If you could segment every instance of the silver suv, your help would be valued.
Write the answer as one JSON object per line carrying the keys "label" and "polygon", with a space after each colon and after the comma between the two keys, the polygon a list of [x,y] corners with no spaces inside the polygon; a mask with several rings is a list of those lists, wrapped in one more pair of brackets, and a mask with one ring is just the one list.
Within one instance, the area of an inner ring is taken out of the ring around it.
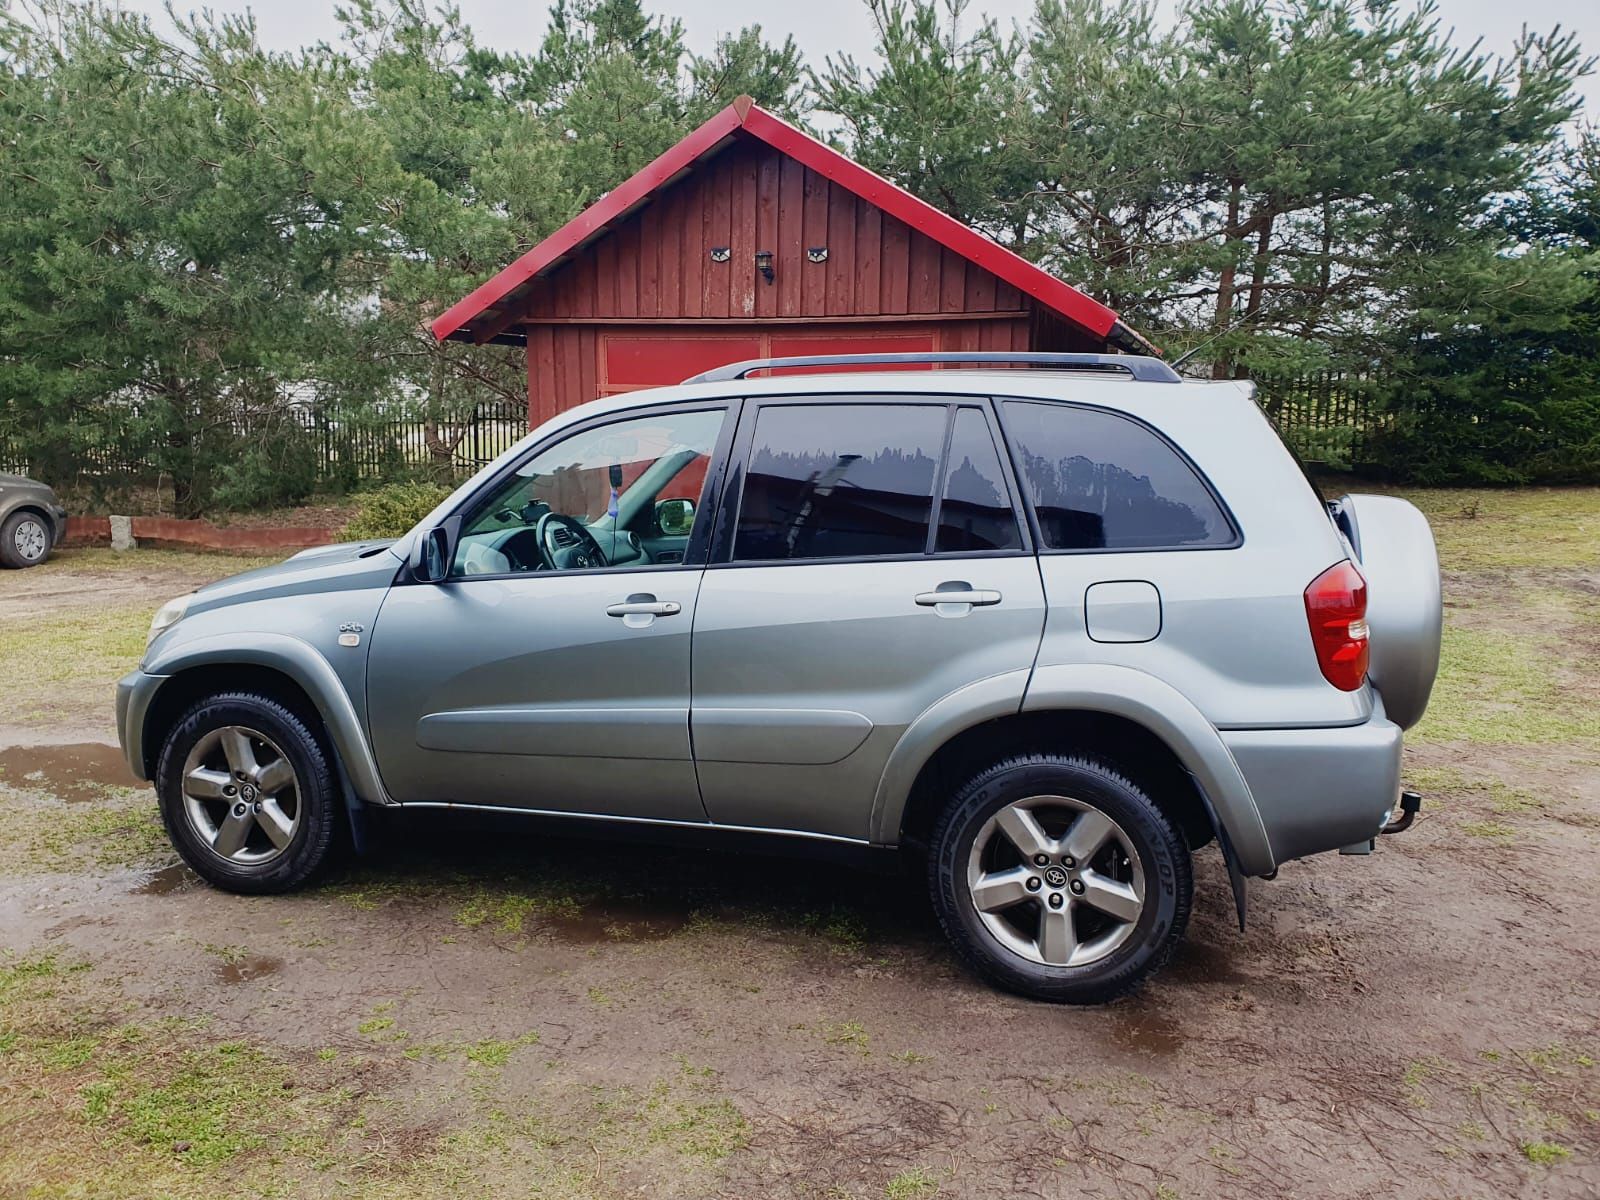
{"label": "silver suv", "polygon": [[1187,383],[1152,358],[1003,355],[1007,370],[867,372],[856,358],[782,361],[851,372],[749,376],[774,364],[734,364],[678,386],[599,400],[554,418],[473,478],[398,542],[330,546],[204,588],[157,613],[143,664],[118,685],[119,736],[135,774],[155,781],[167,830],[183,858],[214,885],[241,892],[284,892],[313,878],[340,842],[360,841],[365,806],[506,810],[605,832],[623,825],[833,852],[911,851],[923,861],[933,904],[957,952],[995,984],[1044,999],[1095,1003],[1122,994],[1164,963],[1191,911],[1191,852],[1215,839],[1227,864],[1242,927],[1246,876],[1271,877],[1284,860],[1333,849],[1369,852],[1378,834],[1408,825],[1419,800],[1400,789],[1401,733],[1423,714],[1437,665],[1441,613],[1436,552],[1424,517],[1397,498],[1320,499],[1241,383]]}

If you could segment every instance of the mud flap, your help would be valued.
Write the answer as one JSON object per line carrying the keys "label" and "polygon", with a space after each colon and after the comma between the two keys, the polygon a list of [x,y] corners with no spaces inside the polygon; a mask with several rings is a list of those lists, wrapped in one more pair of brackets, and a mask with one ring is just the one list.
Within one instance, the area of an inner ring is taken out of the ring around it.
{"label": "mud flap", "polygon": [[1240,933],[1244,932],[1246,927],[1247,895],[1245,878],[1241,870],[1227,830],[1220,820],[1204,790],[1196,780],[1196,789],[1214,831],[1228,870],[1238,918]]}
{"label": "mud flap", "polygon": [[352,849],[357,856],[365,855],[367,842],[367,815],[364,804],[356,795],[342,762],[337,755],[332,755],[342,793],[344,797],[350,830]]}

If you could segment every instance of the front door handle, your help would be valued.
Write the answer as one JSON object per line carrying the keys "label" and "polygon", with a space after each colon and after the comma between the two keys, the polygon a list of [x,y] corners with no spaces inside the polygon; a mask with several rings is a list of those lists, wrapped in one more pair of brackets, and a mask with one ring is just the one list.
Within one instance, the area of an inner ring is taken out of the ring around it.
{"label": "front door handle", "polygon": [[681,606],[678,602],[668,601],[659,601],[651,594],[638,594],[628,597],[627,601],[610,604],[605,610],[608,616],[622,618],[637,616],[660,617],[675,615],[681,612]]}
{"label": "front door handle", "polygon": [[941,608],[946,605],[989,606],[1000,604],[1003,594],[995,590],[973,588],[965,582],[952,582],[939,585],[936,590],[917,594],[913,599],[918,606]]}

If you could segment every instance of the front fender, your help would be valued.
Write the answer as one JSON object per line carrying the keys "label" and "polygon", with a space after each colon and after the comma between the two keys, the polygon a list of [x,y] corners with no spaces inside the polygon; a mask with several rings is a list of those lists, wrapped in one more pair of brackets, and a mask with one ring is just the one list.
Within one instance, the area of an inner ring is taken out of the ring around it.
{"label": "front fender", "polygon": [[1194,778],[1214,820],[1222,847],[1234,855],[1243,875],[1268,875],[1276,865],[1266,830],[1245,777],[1215,727],[1187,697],[1167,683],[1134,668],[1100,664],[1073,664],[1036,667],[1021,708],[1022,713],[1064,710],[1102,712],[1132,720],[1162,740]]}
{"label": "front fender", "polygon": [[[391,803],[382,785],[373,755],[352,702],[334,669],[316,648],[299,638],[277,633],[226,633],[181,641],[165,653],[159,650],[141,667],[143,674],[167,679],[197,667],[247,665],[273,669],[293,680],[315,704],[358,800],[382,804]],[[133,727],[136,708],[140,723],[160,684],[148,689],[130,709],[125,744],[134,770],[144,778],[149,765],[142,762],[142,729]],[[140,755],[141,762],[132,762],[135,753]]]}

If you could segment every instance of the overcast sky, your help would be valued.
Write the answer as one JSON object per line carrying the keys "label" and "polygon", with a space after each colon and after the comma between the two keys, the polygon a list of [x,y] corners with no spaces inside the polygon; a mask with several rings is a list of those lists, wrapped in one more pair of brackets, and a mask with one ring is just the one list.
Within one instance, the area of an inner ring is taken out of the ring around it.
{"label": "overcast sky", "polygon": [[[692,50],[705,51],[723,33],[756,21],[772,41],[792,34],[809,63],[820,66],[825,56],[844,52],[867,57],[874,43],[871,22],[863,0],[748,0],[740,5],[721,0],[645,0],[648,11],[682,17]],[[1600,6],[1589,0],[1437,0],[1441,22],[1454,28],[1461,45],[1481,37],[1486,51],[1508,54],[1523,24],[1543,33],[1558,24],[1577,33],[1588,52],[1600,51]],[[338,36],[332,0],[209,0],[205,3],[176,0],[178,10],[206,7],[219,12],[255,11],[262,41],[271,48],[286,49]],[[459,7],[482,43],[506,49],[535,50],[545,25],[548,0],[458,0]],[[1035,0],[971,0],[969,18],[985,12],[1005,25],[1028,18]],[[1580,83],[1589,120],[1600,120],[1600,82],[1593,74]],[[162,0],[121,0],[124,8],[161,14]],[[1176,0],[1162,0],[1163,10],[1172,11]]]}

